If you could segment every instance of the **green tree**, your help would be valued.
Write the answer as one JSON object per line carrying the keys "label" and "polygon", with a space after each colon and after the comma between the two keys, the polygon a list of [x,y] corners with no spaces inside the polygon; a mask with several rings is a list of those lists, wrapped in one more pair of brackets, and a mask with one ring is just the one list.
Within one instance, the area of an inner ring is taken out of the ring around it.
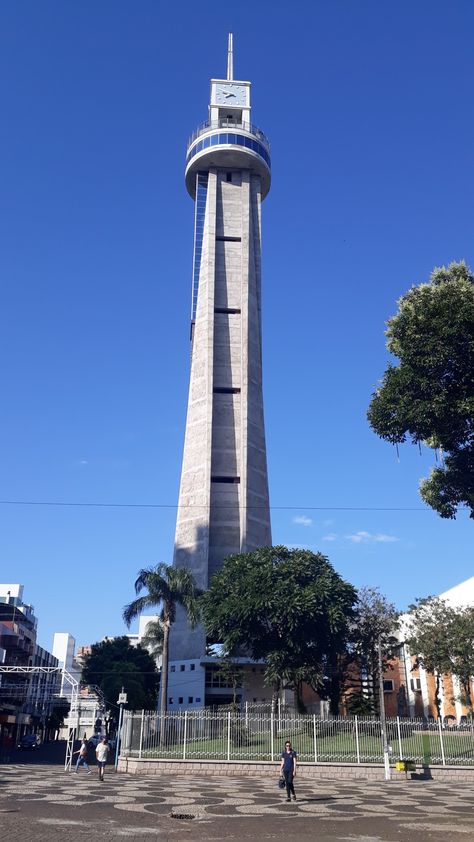
{"label": "green tree", "polygon": [[449,631],[452,666],[453,673],[458,676],[463,692],[461,701],[469,707],[471,716],[474,712],[474,702],[472,684],[474,673],[474,605],[462,608],[455,609]]}
{"label": "green tree", "polygon": [[232,689],[232,707],[234,711],[237,711],[237,693],[238,689],[243,687],[244,684],[245,672],[241,664],[234,659],[229,654],[223,657],[218,666],[217,671],[223,682],[226,686]]}
{"label": "green tree", "polygon": [[[137,598],[124,607],[123,618],[127,626],[145,610],[160,607],[159,616],[163,629],[162,666],[161,679],[161,713],[165,715],[167,708],[169,648],[169,636],[171,627],[176,617],[176,609],[179,604],[185,609],[190,625],[195,626],[199,620],[198,591],[194,578],[190,570],[160,563],[154,567],[140,570],[135,583],[135,590]],[[148,590],[146,594],[139,596],[144,589]]]}
{"label": "green tree", "polygon": [[118,693],[123,685],[128,695],[129,709],[153,709],[156,705],[156,697],[159,677],[154,660],[147,651],[140,646],[132,646],[126,635],[116,638],[108,639],[92,645],[90,654],[86,656],[82,672],[82,681],[87,684],[98,685],[109,702],[115,704]]}
{"label": "green tree", "polygon": [[351,626],[348,649],[344,667],[346,685],[354,688],[354,697],[349,699],[348,706],[353,713],[354,706],[363,706],[362,700],[366,701],[367,709],[376,712],[380,712],[378,647],[380,642],[382,654],[382,671],[387,669],[398,643],[394,635],[397,629],[399,613],[396,609],[377,588],[364,587],[359,589],[355,620]]}
{"label": "green tree", "polygon": [[278,546],[259,549],[249,553],[231,556],[225,559],[222,569],[213,576],[208,590],[201,599],[204,622],[209,636],[231,653],[249,653],[254,660],[266,660],[265,680],[273,689],[274,704],[281,686],[295,689],[301,681],[306,681],[321,693],[327,688],[328,664],[344,649],[356,596],[356,590],[338,575],[326,557],[306,550]]}
{"label": "green tree", "polygon": [[451,672],[453,668],[452,653],[452,626],[456,611],[438,597],[429,597],[416,600],[415,604],[409,606],[409,613],[406,642],[411,653],[415,658],[415,666],[421,666],[435,678],[435,703],[439,719],[441,716],[441,705],[440,692],[442,675]]}
{"label": "green tree", "polygon": [[70,704],[58,704],[53,707],[53,709],[47,720],[47,728],[54,731],[54,740],[58,739],[60,728],[64,725],[64,720],[68,714],[70,709]]}
{"label": "green tree", "polygon": [[420,493],[425,502],[445,518],[454,518],[460,505],[466,505],[474,518],[474,276],[464,262],[434,269],[429,282],[411,288],[398,302],[398,313],[389,320],[386,333],[388,350],[400,361],[398,366],[389,364],[381,383],[374,394],[368,410],[368,419],[371,427],[381,438],[398,445],[409,437],[413,443],[424,444],[440,453],[441,462],[420,485]]}

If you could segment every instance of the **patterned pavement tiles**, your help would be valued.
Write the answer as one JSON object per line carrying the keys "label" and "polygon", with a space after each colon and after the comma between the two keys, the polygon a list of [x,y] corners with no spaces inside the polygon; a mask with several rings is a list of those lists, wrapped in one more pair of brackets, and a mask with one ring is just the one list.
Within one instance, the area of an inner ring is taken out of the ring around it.
{"label": "patterned pavement tiles", "polygon": [[[56,808],[86,808],[87,816],[98,816],[106,808],[108,816],[115,814],[121,826],[125,825],[127,817],[139,819],[186,816],[205,823],[233,819],[274,817],[279,820],[312,818],[322,822],[348,824],[362,819],[381,820],[399,834],[404,828],[408,839],[417,828],[436,838],[448,838],[448,832],[474,840],[474,816],[471,784],[457,784],[455,791],[446,784],[430,781],[363,782],[359,781],[307,781],[298,777],[295,781],[298,800],[287,805],[284,793],[278,790],[275,776],[264,778],[173,777],[131,777],[108,770],[104,784],[99,783],[95,771],[89,776],[82,770],[78,773],[65,773],[57,766],[0,766],[0,813],[8,811],[10,805],[20,808],[26,804],[46,808],[49,815],[38,815],[37,822],[54,826],[65,822],[73,829],[75,819],[56,818]],[[342,836],[336,838],[360,842],[364,836]],[[230,823],[226,838],[232,838]],[[375,842],[378,837],[365,837]],[[141,829],[135,826],[136,833],[141,834]]]}

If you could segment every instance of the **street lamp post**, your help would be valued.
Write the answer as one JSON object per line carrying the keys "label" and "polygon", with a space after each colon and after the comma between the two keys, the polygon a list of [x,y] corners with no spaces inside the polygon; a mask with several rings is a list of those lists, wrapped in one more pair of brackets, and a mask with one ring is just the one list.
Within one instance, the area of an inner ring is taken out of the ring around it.
{"label": "street lamp post", "polygon": [[385,780],[391,780],[390,767],[390,754],[387,736],[384,693],[383,678],[382,655],[381,639],[379,637],[378,644],[378,661],[379,683],[379,703],[381,723],[383,750],[384,764]]}
{"label": "street lamp post", "polygon": [[121,735],[123,715],[123,708],[126,703],[127,705],[127,695],[124,691],[123,685],[117,701],[120,708],[119,718],[116,741],[115,762],[115,770],[117,770],[118,764],[119,751],[121,739]]}

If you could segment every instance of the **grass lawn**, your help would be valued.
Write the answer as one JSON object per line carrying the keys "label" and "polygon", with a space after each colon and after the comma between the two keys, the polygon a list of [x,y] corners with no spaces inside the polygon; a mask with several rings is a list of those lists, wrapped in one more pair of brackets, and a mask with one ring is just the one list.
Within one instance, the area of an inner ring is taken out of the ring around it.
{"label": "grass lawn", "polygon": [[[316,734],[316,762],[357,762],[357,742],[353,723],[347,723],[346,727],[337,733],[321,735]],[[439,732],[412,731],[404,736],[402,731],[401,745],[403,758],[439,765],[443,762]],[[271,738],[269,733],[255,735],[241,730],[230,739],[230,760],[271,760]],[[443,731],[443,742],[446,765],[474,765],[474,739],[470,732],[453,732]],[[286,739],[291,739],[301,761],[315,762],[315,743],[310,729],[294,731],[288,729],[274,736],[273,760],[278,761]],[[210,739],[188,739],[186,746],[186,759],[227,759],[229,750],[227,734]],[[381,733],[366,733],[359,733],[359,762],[383,762]],[[175,739],[160,747],[156,745],[155,740],[144,740],[142,756],[149,758],[183,758],[183,739]],[[393,728],[389,728],[389,741],[392,748],[392,762],[400,758],[398,735]]]}

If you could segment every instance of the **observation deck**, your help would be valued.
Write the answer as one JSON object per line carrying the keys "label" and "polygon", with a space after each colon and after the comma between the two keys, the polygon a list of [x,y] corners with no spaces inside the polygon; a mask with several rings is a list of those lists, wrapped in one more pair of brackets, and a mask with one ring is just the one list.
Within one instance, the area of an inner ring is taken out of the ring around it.
{"label": "observation deck", "polygon": [[261,176],[262,200],[270,190],[271,174],[270,143],[264,133],[257,127],[249,123],[220,119],[216,121],[208,121],[200,125],[193,133],[189,139],[187,146],[185,176],[187,190],[194,200],[196,192],[196,173],[206,171],[211,168],[248,169]]}

